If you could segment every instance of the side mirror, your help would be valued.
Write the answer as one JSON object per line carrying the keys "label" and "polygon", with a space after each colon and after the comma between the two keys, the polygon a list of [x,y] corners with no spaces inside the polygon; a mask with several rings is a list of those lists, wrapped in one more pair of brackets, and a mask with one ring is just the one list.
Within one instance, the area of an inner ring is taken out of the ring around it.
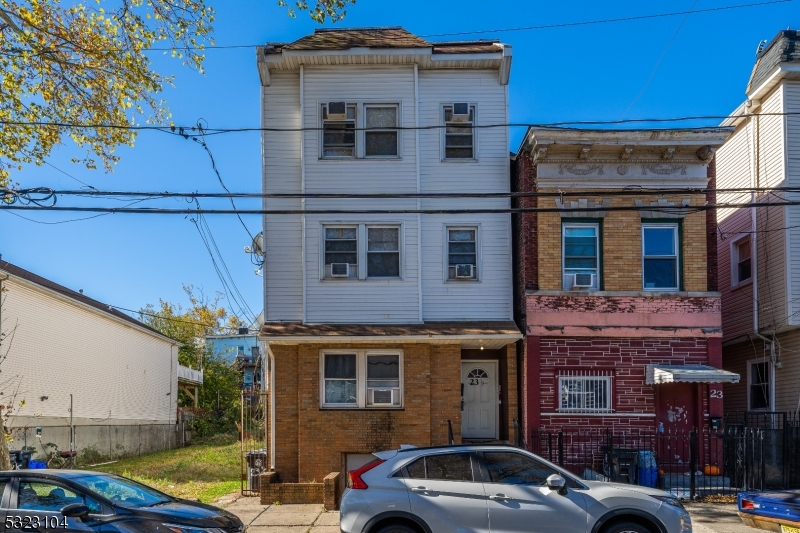
{"label": "side mirror", "polygon": [[88,516],[90,512],[90,509],[86,504],[74,503],[66,506],[61,509],[60,512],[63,516],[70,518],[78,518],[82,520]]}
{"label": "side mirror", "polygon": [[553,474],[547,478],[546,482],[549,489],[557,491],[560,495],[564,495],[567,493],[566,488],[566,480],[561,476],[557,474]]}

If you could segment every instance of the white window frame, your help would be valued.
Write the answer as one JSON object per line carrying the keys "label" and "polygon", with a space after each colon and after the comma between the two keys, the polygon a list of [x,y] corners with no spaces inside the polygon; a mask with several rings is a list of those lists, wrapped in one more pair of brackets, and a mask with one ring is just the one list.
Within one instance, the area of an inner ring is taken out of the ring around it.
{"label": "white window frame", "polygon": [[[445,283],[471,283],[480,282],[482,278],[481,236],[481,224],[444,224],[443,249],[444,250],[443,257],[443,279]],[[475,268],[477,272],[474,278],[470,279],[462,279],[450,278],[449,269],[450,268],[449,261],[449,230],[468,230],[475,231],[476,257],[476,263]]]}
{"label": "white window frame", "polygon": [[[321,349],[319,360],[319,401],[320,409],[356,409],[379,410],[402,410],[404,406],[404,351],[400,349]],[[371,355],[399,355],[399,377],[400,403],[396,406],[367,406],[367,358]],[[325,404],[325,384],[324,363],[326,354],[356,354],[356,382],[357,400],[356,404]]]}
{"label": "white window frame", "polygon": [[[400,159],[401,150],[401,129],[380,129],[370,130],[370,132],[396,132],[396,155],[366,155],[366,137],[368,132],[364,129],[362,129],[357,137],[361,141],[362,151],[361,157],[367,159]],[[401,123],[401,108],[399,103],[374,103],[370,102],[361,104],[363,111],[361,114],[363,118],[363,124],[361,127],[366,129],[367,108],[373,107],[376,108],[385,108],[394,107],[396,111],[396,127],[399,128]]]}
{"label": "white window frame", "polygon": [[[602,413],[613,413],[613,388],[612,376],[591,376],[569,375],[560,375],[558,378],[558,397],[557,412],[562,413],[573,413],[580,414],[585,413],[589,414]],[[587,382],[591,381],[606,382],[606,403],[608,407],[604,408],[588,408],[584,407],[570,408],[561,407],[564,397],[562,387],[562,380],[579,381]]]}
{"label": "white window frame", "polygon": [[[566,228],[582,228],[591,227],[595,229],[596,233],[596,252],[595,283],[589,290],[598,290],[601,285],[602,265],[602,253],[601,246],[602,242],[601,235],[601,224],[597,222],[562,222],[561,227],[561,250],[562,290],[570,290],[572,287],[566,287],[565,279],[568,274],[566,272],[565,252]],[[569,269],[572,270],[592,270],[590,269]]]}
{"label": "white window frame", "polygon": [[[773,409],[775,379],[774,366],[768,358],[759,358],[747,360],[747,366],[746,370],[747,376],[747,410],[752,411],[771,412]],[[751,408],[751,387],[754,385],[753,380],[752,365],[756,364],[766,364],[768,375],[767,383],[769,387],[767,398],[768,404],[767,408]]]}
{"label": "white window frame", "polygon": [[[682,280],[681,275],[682,271],[681,260],[681,245],[680,224],[676,222],[668,222],[664,223],[642,223],[641,228],[641,258],[642,280],[642,291],[675,291],[680,290]],[[646,287],[645,272],[645,228],[656,228],[660,229],[669,228],[673,229],[675,253],[674,256],[646,256],[652,258],[674,258],[676,266],[676,286],[670,287]]]}
{"label": "white window frame", "polygon": [[[358,280],[358,272],[361,267],[360,246],[361,239],[360,236],[360,229],[358,224],[334,224],[324,224],[320,235],[321,241],[320,251],[321,261],[321,279],[327,280],[346,281]],[[325,245],[327,241],[326,236],[326,229],[343,229],[356,228],[356,255],[357,259],[355,277],[337,277],[329,276],[327,272],[327,267]]]}
{"label": "white window frame", "polygon": [[[735,288],[746,285],[751,284],[753,280],[754,253],[752,247],[752,240],[749,234],[740,236],[731,241],[730,246],[731,280],[731,288]],[[750,247],[750,255],[751,273],[750,277],[744,280],[739,280],[738,267],[740,261],[739,248],[743,241],[746,241]]]}
{"label": "white window frame", "polygon": [[346,102],[346,109],[354,108],[354,119],[348,119],[344,122],[352,121],[354,126],[354,138],[353,155],[324,155],[324,127],[326,122],[331,122],[338,123],[343,121],[336,121],[324,119],[324,114],[327,110],[328,102],[320,102],[318,106],[319,128],[319,159],[324,160],[352,160],[358,157],[359,137],[358,133],[359,121],[359,112],[358,105],[351,102]]}
{"label": "white window frame", "polygon": [[[448,124],[445,120],[445,112],[446,108],[452,108],[454,102],[463,102],[465,101],[454,100],[454,101],[440,104],[440,124],[442,125],[440,139],[440,145],[441,161],[449,163],[474,163],[479,161],[477,126],[478,122],[478,107],[476,103],[472,102],[468,102],[470,111],[473,113],[472,130],[472,140],[473,154],[472,158],[446,158],[446,129]],[[460,123],[451,123],[455,125]]]}
{"label": "white window frame", "polygon": [[[403,124],[403,106],[401,101],[368,100],[352,101],[353,100],[331,98],[327,100],[317,102],[318,116],[318,160],[323,161],[330,161],[379,160],[402,160],[403,140],[402,130]],[[324,156],[324,125],[326,121],[323,117],[323,108],[327,108],[328,101],[345,101],[348,108],[355,107],[355,144],[353,156]],[[365,107],[397,107],[397,156],[365,156],[365,136],[366,118]]]}
{"label": "white window frame", "polygon": [[[405,235],[403,222],[357,222],[332,221],[320,223],[319,266],[319,276],[321,281],[331,282],[382,281],[404,280]],[[357,275],[353,277],[341,278],[327,276],[325,258],[325,228],[350,228],[357,227]],[[368,228],[390,228],[398,230],[399,276],[390,276],[386,277],[368,276],[367,264],[368,252]]]}

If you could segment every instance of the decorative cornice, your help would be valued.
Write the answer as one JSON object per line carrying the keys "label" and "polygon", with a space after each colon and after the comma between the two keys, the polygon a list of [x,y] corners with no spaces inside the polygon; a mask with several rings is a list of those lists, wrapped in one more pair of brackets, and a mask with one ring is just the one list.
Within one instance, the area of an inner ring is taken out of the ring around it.
{"label": "decorative cornice", "polygon": [[625,146],[620,154],[620,159],[624,160],[628,160],[634,148],[633,146]]}
{"label": "decorative cornice", "polygon": [[566,163],[564,164],[559,164],[559,174],[563,175],[563,174],[567,173],[580,176],[586,176],[595,173],[599,175],[603,175],[603,165],[599,164],[583,165]]}
{"label": "decorative cornice", "polygon": [[[683,198],[679,208],[675,203],[662,198],[647,204],[639,198],[635,198],[634,202],[637,207],[643,208],[648,206],[648,209],[640,209],[639,214],[642,219],[664,219],[685,218],[688,213],[688,208],[690,204],[690,198]],[[654,210],[653,207],[664,208],[664,210]]]}
{"label": "decorative cornice", "polygon": [[662,155],[662,159],[667,160],[671,160],[676,149],[675,147],[667,147]]}
{"label": "decorative cornice", "polygon": [[588,209],[600,207],[607,208],[611,206],[611,198],[604,198],[601,203],[583,198],[576,200],[563,201],[558,198],[554,200],[558,209],[580,209],[580,211],[560,211],[559,213],[562,218],[605,218],[607,211],[588,211]]}
{"label": "decorative cornice", "polygon": [[710,163],[714,156],[716,151],[716,148],[709,146],[704,146],[697,150],[696,154],[698,158],[707,164]]}
{"label": "decorative cornice", "polygon": [[647,176],[648,171],[658,175],[667,175],[680,173],[680,175],[686,175],[686,165],[680,164],[645,164],[641,165],[642,175]]}

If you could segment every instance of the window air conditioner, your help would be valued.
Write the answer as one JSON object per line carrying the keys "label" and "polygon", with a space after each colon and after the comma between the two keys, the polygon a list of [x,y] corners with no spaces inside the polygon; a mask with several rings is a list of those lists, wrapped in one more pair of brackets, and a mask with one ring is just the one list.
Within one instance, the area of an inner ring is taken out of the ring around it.
{"label": "window air conditioner", "polygon": [[470,107],[468,103],[453,103],[452,106],[452,122],[468,122],[470,115]]}
{"label": "window air conditioner", "polygon": [[573,288],[590,288],[594,286],[595,274],[579,273],[574,274],[574,279],[572,285]]}
{"label": "window air conditioner", "polygon": [[456,264],[455,267],[455,279],[472,279],[474,276],[474,265],[470,264]]}
{"label": "window air conditioner", "polygon": [[331,277],[345,277],[343,278],[349,277],[349,263],[331,263]]}
{"label": "window air conditioner", "polygon": [[346,102],[329,102],[327,106],[327,116],[328,120],[347,120],[347,107]]}
{"label": "window air conditioner", "polygon": [[367,390],[368,404],[374,406],[392,406],[399,405],[399,388],[368,388]]}

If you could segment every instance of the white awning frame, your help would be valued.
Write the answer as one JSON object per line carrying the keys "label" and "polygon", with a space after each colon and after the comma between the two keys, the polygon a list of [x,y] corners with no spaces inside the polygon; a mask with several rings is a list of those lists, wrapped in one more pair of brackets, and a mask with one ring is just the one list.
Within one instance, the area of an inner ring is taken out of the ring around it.
{"label": "white awning frame", "polygon": [[738,374],[721,369],[705,365],[652,365],[647,365],[646,376],[646,384],[684,383],[739,383],[740,377]]}

